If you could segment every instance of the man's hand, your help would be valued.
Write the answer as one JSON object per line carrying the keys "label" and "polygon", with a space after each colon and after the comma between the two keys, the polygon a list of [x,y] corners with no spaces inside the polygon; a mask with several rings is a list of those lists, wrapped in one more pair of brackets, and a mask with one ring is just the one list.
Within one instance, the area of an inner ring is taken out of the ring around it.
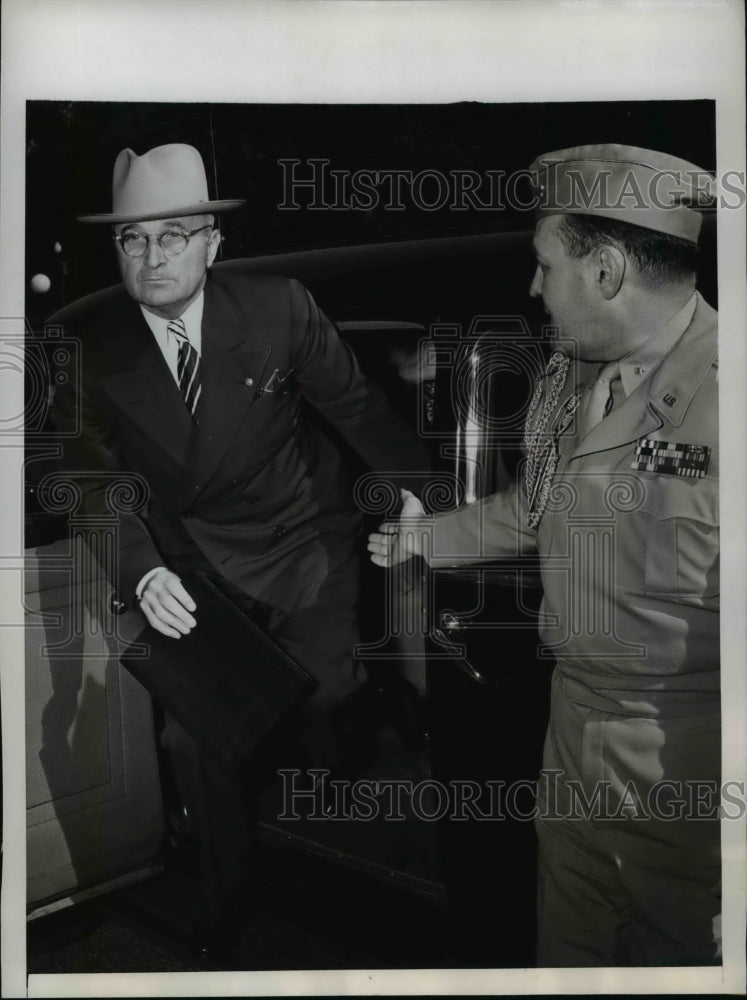
{"label": "man's hand", "polygon": [[189,633],[197,624],[191,613],[197,609],[195,603],[182,585],[179,577],[167,569],[161,568],[148,579],[140,598],[140,606],[149,624],[158,631],[169,637],[176,638]]}
{"label": "man's hand", "polygon": [[401,489],[403,508],[398,522],[385,522],[379,526],[379,531],[370,534],[367,548],[371,553],[371,560],[374,564],[385,567],[393,567],[416,555],[422,555],[422,532],[421,525],[425,513],[421,502],[409,491]]}

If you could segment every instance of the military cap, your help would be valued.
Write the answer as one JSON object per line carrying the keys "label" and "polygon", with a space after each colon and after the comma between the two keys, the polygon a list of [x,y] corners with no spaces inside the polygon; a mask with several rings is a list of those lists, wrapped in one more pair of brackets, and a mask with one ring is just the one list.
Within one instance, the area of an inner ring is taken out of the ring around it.
{"label": "military cap", "polygon": [[605,217],[675,236],[697,244],[702,222],[702,210],[715,206],[716,182],[710,173],[685,160],[658,151],[617,144],[598,144],[574,147],[544,154],[534,160],[529,169],[535,193],[538,218],[556,214],[584,214]]}

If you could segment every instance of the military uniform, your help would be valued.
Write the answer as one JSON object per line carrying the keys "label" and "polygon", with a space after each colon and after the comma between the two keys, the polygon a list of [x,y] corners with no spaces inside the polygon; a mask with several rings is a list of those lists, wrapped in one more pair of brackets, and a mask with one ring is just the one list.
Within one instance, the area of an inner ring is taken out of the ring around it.
{"label": "military uniform", "polygon": [[[573,406],[595,379],[600,367],[580,361],[572,366],[551,414],[557,445],[557,463],[539,523],[533,528],[524,486],[437,517],[432,524],[432,567],[538,552],[545,591],[539,630],[545,653],[557,659],[537,818],[540,848],[539,961],[542,965],[676,964],[714,960],[720,869],[718,821],[706,801],[708,788],[718,786],[720,766],[717,333],[715,311],[697,295],[669,325],[677,340],[657,366],[587,435]],[[606,799],[585,817],[576,817],[579,786],[587,802],[603,787]],[[700,818],[688,820],[679,814],[692,811],[693,786],[701,788]],[[539,400],[548,398],[550,385],[544,385]]]}

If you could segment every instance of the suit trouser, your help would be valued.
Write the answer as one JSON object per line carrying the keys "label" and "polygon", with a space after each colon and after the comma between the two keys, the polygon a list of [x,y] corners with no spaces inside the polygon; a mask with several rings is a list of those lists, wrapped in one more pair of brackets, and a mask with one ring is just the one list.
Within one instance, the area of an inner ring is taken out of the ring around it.
{"label": "suit trouser", "polygon": [[199,841],[201,866],[208,921],[218,915],[227,897],[240,892],[251,871],[252,843],[256,821],[256,797],[274,779],[278,768],[297,765],[337,768],[341,754],[334,736],[334,713],[344,698],[355,691],[361,682],[354,669],[353,651],[358,638],[356,608],[359,588],[357,555],[352,555],[326,577],[315,603],[295,613],[268,609],[226,588],[289,655],[316,678],[319,686],[304,707],[278,728],[258,751],[245,774],[233,773],[211,759],[167,712],[160,738],[169,755],[173,777],[181,804]]}
{"label": "suit trouser", "polygon": [[689,965],[717,962],[720,903],[720,833],[718,817],[720,766],[720,718],[714,714],[676,718],[642,718],[606,713],[564,698],[561,678],[555,682],[536,823],[539,841],[538,918],[538,964],[542,966]]}

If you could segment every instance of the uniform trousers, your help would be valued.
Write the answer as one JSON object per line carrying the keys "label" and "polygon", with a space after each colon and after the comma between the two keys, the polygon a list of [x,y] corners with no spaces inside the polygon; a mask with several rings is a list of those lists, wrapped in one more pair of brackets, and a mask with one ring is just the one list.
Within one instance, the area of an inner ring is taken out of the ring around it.
{"label": "uniform trousers", "polygon": [[538,910],[538,965],[547,967],[700,965],[717,963],[720,957],[720,832],[718,816],[720,769],[720,716],[714,713],[673,718],[627,716],[589,707],[566,696],[562,674],[555,679],[536,821],[539,844]]}

